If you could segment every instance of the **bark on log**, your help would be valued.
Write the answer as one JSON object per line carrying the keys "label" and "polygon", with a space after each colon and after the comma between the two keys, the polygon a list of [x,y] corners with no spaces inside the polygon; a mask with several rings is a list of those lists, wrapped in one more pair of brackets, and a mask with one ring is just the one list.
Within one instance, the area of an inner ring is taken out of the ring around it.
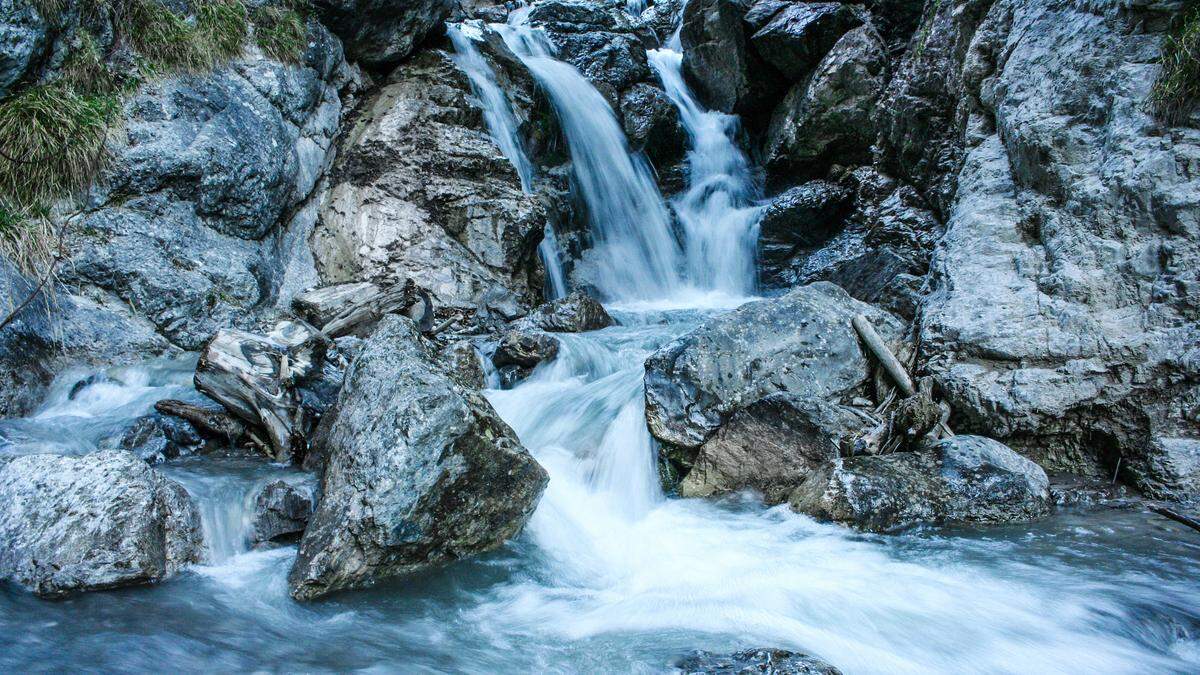
{"label": "bark on log", "polygon": [[321,327],[325,334],[332,338],[353,334],[364,338],[373,326],[385,315],[391,313],[404,313],[419,300],[416,287],[410,279],[403,284],[391,287],[368,299],[351,305]]}
{"label": "bark on log", "polygon": [[247,431],[245,425],[227,412],[172,399],[165,399],[154,403],[155,410],[162,414],[180,418],[192,424],[202,436],[221,440],[231,444],[237,443]]}

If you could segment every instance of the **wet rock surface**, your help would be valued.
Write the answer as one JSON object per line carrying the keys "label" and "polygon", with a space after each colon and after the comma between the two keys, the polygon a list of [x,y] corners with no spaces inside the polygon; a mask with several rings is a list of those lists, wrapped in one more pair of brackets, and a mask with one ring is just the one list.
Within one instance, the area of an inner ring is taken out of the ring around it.
{"label": "wet rock surface", "polygon": [[323,23],[342,40],[351,59],[375,66],[394,64],[407,56],[446,19],[454,5],[452,0],[313,0],[313,5]]}
{"label": "wet rock surface", "polygon": [[762,58],[792,82],[804,77],[825,56],[844,33],[862,24],[862,20],[846,5],[834,2],[779,2],[775,0],[761,0],[753,5],[747,18],[756,29],[749,39]]}
{"label": "wet rock surface", "polygon": [[843,228],[851,205],[851,191],[839,185],[824,180],[808,182],[789,189],[774,197],[763,210],[759,223],[758,255],[760,263],[759,274],[761,282],[768,287],[782,286],[790,280],[789,270],[793,261],[806,249],[816,249]]}
{"label": "wet rock surface", "polygon": [[780,649],[757,649],[728,654],[718,654],[711,652],[697,652],[675,663],[675,667],[679,673],[690,675],[738,675],[754,673],[768,673],[774,675],[840,675],[841,671],[814,656]]}
{"label": "wet rock surface", "polygon": [[550,302],[538,307],[534,312],[517,322],[516,327],[524,329],[535,329],[553,332],[583,332],[605,328],[615,323],[611,317],[600,302],[580,291],[575,291],[565,297]]}
{"label": "wet rock surface", "polygon": [[10,579],[42,597],[59,597],[82,591],[91,591],[158,582],[187,565],[203,560],[204,548],[199,515],[190,497],[179,484],[167,479],[130,452],[109,449],[82,456],[31,455],[0,459],[0,576]]}
{"label": "wet rock surface", "polygon": [[265,485],[255,497],[255,511],[253,516],[252,539],[253,543],[262,543],[299,537],[305,529],[313,513],[316,500],[314,484],[295,484],[282,480],[277,480]]}
{"label": "wet rock surface", "polygon": [[300,550],[289,576],[290,593],[298,599],[312,599],[338,590],[369,585],[382,578],[405,574],[493,549],[520,531],[532,512],[547,481],[547,475],[483,398],[457,385],[436,364],[409,320],[390,316],[363,345],[348,374],[337,403],[323,424],[322,452],[327,458],[321,486],[322,498],[300,544]]}
{"label": "wet rock surface", "polygon": [[874,456],[861,456],[835,460],[813,474],[792,493],[789,501],[793,510],[868,531],[887,532],[922,523],[996,523],[1028,521],[1048,515],[1053,503],[1046,474],[1039,466],[996,441],[982,437],[961,435],[939,441],[927,449]]}
{"label": "wet rock surface", "polygon": [[152,465],[192,453],[203,447],[205,441],[191,424],[180,418],[155,413],[138,418],[129,429],[124,432],[116,444],[119,448],[131,452]]}
{"label": "wet rock surface", "polygon": [[845,291],[830,283],[817,283],[794,290],[779,298],[755,302],[715,319],[657,351],[646,362],[646,415],[653,436],[666,443],[686,448],[699,448],[733,411],[775,392],[788,392],[834,403],[862,391],[870,376],[870,365],[850,322],[854,314],[866,314],[886,341],[898,341],[903,330],[898,320],[870,306],[850,298]]}

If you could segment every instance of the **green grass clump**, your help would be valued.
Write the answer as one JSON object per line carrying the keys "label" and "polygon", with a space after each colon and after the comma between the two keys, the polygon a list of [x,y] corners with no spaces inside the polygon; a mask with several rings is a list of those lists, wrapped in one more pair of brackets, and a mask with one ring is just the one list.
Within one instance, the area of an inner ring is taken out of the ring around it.
{"label": "green grass clump", "polygon": [[1166,124],[1175,125],[1182,123],[1190,116],[1200,98],[1200,1],[1193,0],[1185,5],[1183,12],[1175,27],[1164,40],[1162,47],[1161,70],[1152,90],[1150,100],[1155,115]]}
{"label": "green grass clump", "polygon": [[109,128],[119,113],[120,101],[116,94],[88,94],[78,92],[68,84],[60,81],[26,88],[0,103],[0,191],[7,203],[21,207],[47,203],[60,196],[76,192],[86,185],[104,158],[104,144]]}
{"label": "green grass clump", "polygon": [[125,31],[132,46],[153,70],[203,70],[240,53],[248,31],[248,17],[246,7],[238,0],[198,0],[193,3],[194,16],[180,16],[156,0],[126,0],[127,4],[124,8]]}
{"label": "green grass clump", "polygon": [[255,10],[252,15],[256,42],[266,55],[277,60],[285,62],[296,62],[301,58],[307,45],[307,33],[306,20],[301,9],[291,6],[264,6]]}

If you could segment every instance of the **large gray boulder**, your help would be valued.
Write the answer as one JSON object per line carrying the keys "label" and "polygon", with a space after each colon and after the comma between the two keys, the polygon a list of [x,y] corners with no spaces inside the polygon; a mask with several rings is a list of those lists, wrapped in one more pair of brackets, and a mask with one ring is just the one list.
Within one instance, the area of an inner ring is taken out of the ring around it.
{"label": "large gray boulder", "polygon": [[203,560],[204,547],[198,511],[185,490],[127,451],[108,450],[81,456],[33,455],[0,459],[0,578],[7,578],[44,597],[60,597],[71,593],[158,582],[189,564]]}
{"label": "large gray boulder", "polygon": [[828,181],[814,180],[795,186],[775,196],[763,210],[759,222],[758,258],[760,281],[767,287],[784,286],[789,279],[786,274],[795,259],[805,251],[819,247],[840,231],[850,210],[853,195],[849,189]]}
{"label": "large gray boulder", "polygon": [[651,432],[659,440],[676,447],[699,448],[731,413],[771,393],[788,392],[811,399],[838,402],[863,392],[871,372],[869,361],[850,322],[855,314],[866,314],[886,341],[899,343],[903,329],[899,321],[883,312],[849,297],[844,290],[830,283],[817,283],[796,289],[779,298],[754,302],[713,320],[655,352],[646,362],[646,414]]}
{"label": "large gray boulder", "polygon": [[621,94],[620,109],[625,133],[633,149],[644,151],[654,166],[664,168],[682,158],[687,142],[687,134],[680,123],[678,110],[661,88],[645,83],[637,83]]}
{"label": "large gray boulder", "polygon": [[864,415],[856,414],[846,407],[788,393],[778,393],[769,395],[738,410],[700,447],[691,469],[679,484],[678,493],[684,497],[705,497],[725,492],[752,488],[762,493],[768,503],[778,503],[786,500],[788,493],[816,470],[839,457],[852,451],[855,439],[870,426]]}
{"label": "large gray boulder", "polygon": [[293,597],[307,601],[340,589],[364,587],[384,578],[413,572],[494,549],[519,532],[531,514],[548,480],[546,473],[520,444],[515,435],[482,397],[459,386],[438,366],[409,319],[394,316],[385,319],[360,350],[347,375],[337,402],[322,422],[322,454],[326,457],[319,505],[306,530],[288,580]]}
{"label": "large gray boulder", "polygon": [[544,198],[525,194],[515,169],[492,140],[467,76],[440,50],[423,50],[396,69],[375,96],[361,106],[361,113],[343,139],[310,243],[323,282],[334,284],[368,281],[384,286],[407,276],[429,291],[436,306],[475,310],[482,295],[492,292],[505,292],[527,308],[540,298],[540,283],[532,283],[540,264],[535,251],[543,233],[549,207]]}
{"label": "large gray boulder", "polygon": [[396,63],[412,53],[449,15],[455,4],[452,0],[313,0],[313,5],[324,24],[341,38],[351,59],[373,66],[384,66]]}
{"label": "large gray boulder", "polygon": [[539,306],[536,310],[516,323],[516,327],[523,329],[533,329],[554,332],[583,332],[602,329],[613,325],[614,321],[600,302],[580,291],[575,291],[564,297]]}
{"label": "large gray boulder", "polygon": [[789,499],[791,507],[796,511],[869,531],[890,531],[922,523],[995,523],[1027,521],[1048,515],[1053,503],[1045,470],[997,441],[982,437],[961,435],[939,441],[928,449],[874,456],[862,456],[834,460],[812,475],[796,489]]}
{"label": "large gray boulder", "polygon": [[872,26],[862,25],[842,35],[810,74],[792,87],[772,115],[763,144],[763,156],[774,181],[792,181],[796,174],[820,174],[832,163],[851,165],[869,162],[876,135],[873,119],[876,103],[886,83],[888,62],[884,45]]}

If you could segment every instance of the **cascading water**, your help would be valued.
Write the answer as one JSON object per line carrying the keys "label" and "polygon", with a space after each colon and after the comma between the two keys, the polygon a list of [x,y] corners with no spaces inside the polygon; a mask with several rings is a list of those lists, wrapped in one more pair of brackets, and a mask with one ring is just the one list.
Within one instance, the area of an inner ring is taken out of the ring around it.
{"label": "cascading water", "polygon": [[[461,24],[447,24],[447,32],[455,51],[455,63],[467,74],[475,93],[482,105],[486,124],[492,137],[501,151],[517,171],[524,193],[531,193],[533,185],[534,169],[522,145],[518,125],[507,97],[498,85],[495,73],[473,42],[480,37],[481,25],[476,22],[466,22]],[[566,281],[553,223],[547,222],[542,240],[539,245],[539,253],[547,273],[550,299],[566,296]]]}
{"label": "cascading water", "polygon": [[576,68],[552,57],[553,47],[541,32],[524,24],[491,26],[500,32],[509,48],[518,56],[550,96],[570,151],[574,188],[586,205],[593,242],[590,261],[592,283],[611,300],[647,300],[673,296],[684,285],[680,275],[681,252],[671,233],[670,216],[645,158],[631,153],[613,111],[603,97]]}
{"label": "cascading water", "polygon": [[737,117],[701,109],[682,78],[682,53],[667,48],[648,51],[648,60],[659,76],[669,97],[679,111],[681,122],[687,132],[691,146],[688,152],[689,186],[673,203],[684,233],[687,276],[697,286],[735,296],[752,294],[755,286],[755,252],[760,208],[754,204],[760,198],[748,161],[735,142],[738,126]]}

